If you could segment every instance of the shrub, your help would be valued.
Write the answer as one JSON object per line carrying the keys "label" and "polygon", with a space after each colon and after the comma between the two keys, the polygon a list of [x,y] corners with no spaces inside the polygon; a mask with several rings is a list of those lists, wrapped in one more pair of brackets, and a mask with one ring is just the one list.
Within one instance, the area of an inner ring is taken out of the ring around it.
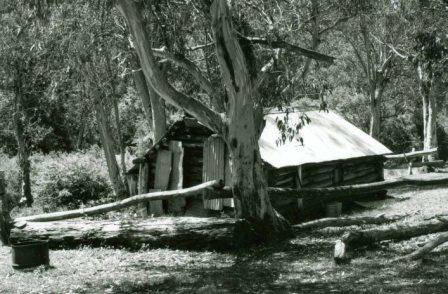
{"label": "shrub", "polygon": [[36,182],[35,189],[36,203],[42,206],[45,211],[54,210],[61,207],[68,208],[77,208],[84,204],[108,201],[111,195],[112,190],[108,179],[106,166],[103,160],[99,150],[95,149],[84,152],[77,152],[68,154],[64,153],[53,153],[49,155],[41,156],[34,156],[33,160],[36,171],[36,176],[33,180]]}
{"label": "shrub", "polygon": [[0,149],[0,171],[5,171],[5,178],[7,185],[7,192],[12,196],[13,200],[17,202],[20,198],[20,173],[18,165],[16,160],[14,157],[10,157],[4,153]]}

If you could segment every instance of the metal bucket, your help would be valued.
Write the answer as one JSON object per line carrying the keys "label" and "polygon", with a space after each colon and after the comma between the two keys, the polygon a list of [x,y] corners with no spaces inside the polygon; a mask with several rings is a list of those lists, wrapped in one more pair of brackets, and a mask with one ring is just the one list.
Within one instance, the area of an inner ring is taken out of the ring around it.
{"label": "metal bucket", "polygon": [[326,205],[326,216],[329,217],[337,217],[341,216],[342,212],[342,203],[340,202],[334,202]]}
{"label": "metal bucket", "polygon": [[21,269],[25,268],[36,267],[42,265],[49,265],[49,248],[48,241],[30,241],[16,244],[12,244],[12,266],[17,269]]}

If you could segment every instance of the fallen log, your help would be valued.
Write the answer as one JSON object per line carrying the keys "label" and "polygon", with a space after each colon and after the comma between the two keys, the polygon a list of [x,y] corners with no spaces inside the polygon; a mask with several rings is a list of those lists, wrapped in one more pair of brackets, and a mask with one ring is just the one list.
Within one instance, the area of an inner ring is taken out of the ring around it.
{"label": "fallen log", "polygon": [[231,218],[205,218],[183,217],[160,217],[134,221],[121,221],[89,220],[81,219],[66,221],[44,222],[27,222],[23,228],[13,228],[10,237],[11,245],[32,240],[48,240],[50,248],[71,248],[81,245],[123,247],[137,249],[146,246],[150,248],[166,248],[193,250],[213,249],[218,250],[226,250],[235,248],[233,234],[236,220]]}
{"label": "fallen log", "polygon": [[96,206],[92,207],[60,212],[49,213],[18,218],[13,221],[18,222],[26,222],[30,221],[37,222],[41,222],[63,220],[100,214],[121,209],[132,206],[143,202],[157,200],[174,199],[197,194],[202,191],[208,189],[218,189],[223,187],[222,181],[216,180],[203,183],[199,185],[188,188],[178,190],[155,192],[137,195],[119,201]]}
{"label": "fallen log", "polygon": [[405,256],[397,259],[398,260],[417,260],[422,258],[429,253],[434,249],[440,245],[444,243],[448,242],[448,233],[443,233],[441,235],[425,244],[425,245],[412,253]]}
{"label": "fallen log", "polygon": [[401,219],[407,216],[405,215],[400,215],[388,217],[384,215],[381,215],[373,217],[338,217],[324,218],[307,222],[293,226],[294,230],[296,233],[308,231],[313,230],[318,230],[323,228],[332,227],[340,227],[356,225],[378,225],[393,222]]}
{"label": "fallen log", "polygon": [[335,243],[334,254],[334,259],[337,264],[349,262],[351,258],[350,254],[354,249],[375,244],[376,243],[386,240],[404,240],[423,235],[446,231],[448,230],[448,219],[438,216],[417,225],[407,225],[403,224],[394,226],[390,228],[373,229],[361,231],[356,231],[346,232],[342,237],[342,238]]}

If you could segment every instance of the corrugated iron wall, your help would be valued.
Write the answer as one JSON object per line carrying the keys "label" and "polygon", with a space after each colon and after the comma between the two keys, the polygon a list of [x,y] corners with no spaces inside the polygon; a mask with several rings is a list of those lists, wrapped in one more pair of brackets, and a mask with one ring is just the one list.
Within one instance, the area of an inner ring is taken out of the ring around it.
{"label": "corrugated iron wall", "polygon": [[[226,168],[226,150],[224,141],[220,137],[216,136],[211,136],[204,142],[203,155],[203,180],[204,182],[212,180],[221,179],[225,180]],[[204,208],[212,210],[222,210],[224,206],[233,206],[233,199],[215,199],[211,200],[204,200]],[[213,192],[207,191],[203,193],[211,193]]]}

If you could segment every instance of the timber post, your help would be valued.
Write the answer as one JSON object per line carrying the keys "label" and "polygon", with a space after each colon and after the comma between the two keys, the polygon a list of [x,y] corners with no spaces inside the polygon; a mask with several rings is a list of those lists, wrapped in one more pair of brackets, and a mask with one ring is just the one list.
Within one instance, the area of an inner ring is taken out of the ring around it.
{"label": "timber post", "polygon": [[[137,185],[137,194],[139,195],[143,194],[148,193],[148,178],[149,166],[144,156],[140,158],[138,158],[139,170]],[[148,208],[149,202],[138,203],[138,213],[140,217],[147,217],[148,215]]]}
{"label": "timber post", "polygon": [[[412,175],[413,174],[412,170],[413,164],[413,159],[411,159],[413,158],[409,159],[408,168],[408,175]],[[415,148],[412,148],[412,152],[415,152]]]}
{"label": "timber post", "polygon": [[1,203],[0,210],[0,238],[3,245],[9,245],[9,238],[11,230],[13,226],[13,222],[10,215],[11,207],[9,198],[6,192],[6,186],[5,175],[4,171],[0,171],[0,199]]}

